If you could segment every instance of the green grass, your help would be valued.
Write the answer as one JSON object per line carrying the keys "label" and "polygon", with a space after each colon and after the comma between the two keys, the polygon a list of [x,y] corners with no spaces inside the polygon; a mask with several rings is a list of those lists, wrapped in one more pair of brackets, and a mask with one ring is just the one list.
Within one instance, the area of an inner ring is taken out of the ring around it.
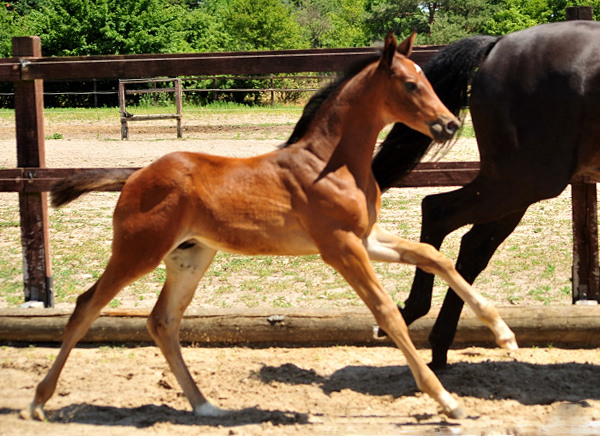
{"label": "green grass", "polygon": [[[251,257],[219,252],[199,286],[192,303],[195,307],[324,307],[362,306],[362,302],[339,274],[315,255],[296,257],[258,256]],[[544,213],[533,206],[523,223],[505,243],[476,282],[476,289],[500,305],[570,304],[571,241],[568,232],[569,222],[547,220]],[[94,198],[89,201],[81,200],[68,208],[50,211],[52,262],[56,304],[70,304],[100,276],[110,255],[112,208],[96,208]],[[0,208],[3,247],[0,259],[0,298],[6,306],[13,307],[22,304],[22,262],[16,200],[11,206]],[[387,230],[412,240],[418,240],[420,196],[412,195],[410,190],[397,190],[384,197],[381,224]],[[165,270],[163,265],[122,291],[108,307],[152,307],[165,280]],[[399,264],[373,263],[374,270],[393,299],[400,304],[406,299],[413,279],[414,267]],[[453,259],[457,256],[461,233],[449,236],[441,251]],[[433,304],[441,304],[447,286],[436,278]],[[89,196],[115,199],[117,194],[97,193]],[[568,200],[560,198],[554,202],[564,202],[568,206]],[[552,244],[546,243],[554,232]],[[542,228],[543,232],[535,233],[536,228]]]}
{"label": "green grass", "polygon": [[[217,101],[205,106],[199,106],[187,104],[183,106],[184,117],[201,117],[207,114],[222,114],[234,117],[245,114],[251,114],[255,116],[285,113],[297,114],[299,119],[304,106],[274,104],[276,106],[251,106],[229,102],[221,102]],[[118,107],[105,107],[101,108],[44,108],[44,117],[49,126],[62,123],[91,123],[103,121],[119,120],[120,112]],[[175,106],[156,106],[144,104],[140,106],[127,106],[128,111],[138,115],[147,114],[153,114],[176,113]],[[14,124],[14,109],[0,109],[0,122]],[[53,132],[45,139],[62,139],[60,132]],[[264,123],[266,127],[275,123]],[[245,125],[241,122],[233,125]]]}

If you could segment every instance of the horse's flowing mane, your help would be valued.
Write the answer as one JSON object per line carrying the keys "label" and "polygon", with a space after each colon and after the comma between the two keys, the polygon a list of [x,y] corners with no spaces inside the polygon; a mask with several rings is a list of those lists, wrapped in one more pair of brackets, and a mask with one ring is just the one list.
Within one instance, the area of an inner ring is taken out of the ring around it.
{"label": "horse's flowing mane", "polygon": [[304,109],[301,117],[289,138],[280,148],[284,148],[297,142],[305,135],[310,124],[321,106],[341,85],[343,83],[355,76],[370,64],[381,58],[381,50],[373,54],[368,56],[355,62],[349,66],[347,70],[335,80],[322,88],[311,97]]}

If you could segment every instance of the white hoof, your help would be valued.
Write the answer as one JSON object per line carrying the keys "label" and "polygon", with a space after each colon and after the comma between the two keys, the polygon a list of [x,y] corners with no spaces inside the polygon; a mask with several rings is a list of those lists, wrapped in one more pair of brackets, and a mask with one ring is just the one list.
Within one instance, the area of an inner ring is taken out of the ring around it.
{"label": "white hoof", "polygon": [[464,412],[458,401],[455,400],[447,391],[443,391],[437,400],[441,407],[442,407],[443,413],[452,418],[457,419],[464,417]]}
{"label": "white hoof", "polygon": [[208,402],[207,402],[199,406],[194,409],[194,413],[199,416],[206,417],[215,417],[224,416],[232,412],[228,411],[230,410],[221,409],[215,406]]}
{"label": "white hoof", "polygon": [[28,407],[20,412],[20,418],[28,420],[38,420],[43,422],[47,420],[42,405],[35,405],[32,401]]}
{"label": "white hoof", "polygon": [[508,328],[508,332],[503,335],[502,337],[497,339],[497,345],[504,349],[513,351],[518,349],[519,348],[514,333],[509,329]]}

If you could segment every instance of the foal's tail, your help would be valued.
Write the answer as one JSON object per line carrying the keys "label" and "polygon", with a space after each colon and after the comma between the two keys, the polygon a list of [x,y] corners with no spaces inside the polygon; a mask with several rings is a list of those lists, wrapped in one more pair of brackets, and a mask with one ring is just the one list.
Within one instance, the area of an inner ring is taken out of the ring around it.
{"label": "foal's tail", "polygon": [[128,179],[136,170],[134,169],[94,169],[78,173],[58,181],[53,184],[50,191],[51,201],[51,205],[56,208],[68,204],[82,195],[92,191],[109,191],[120,190]]}
{"label": "foal's tail", "polygon": [[[474,36],[466,38],[448,46],[438,52],[424,67],[424,72],[440,99],[452,113],[458,116],[462,108],[468,103],[468,88],[478,66],[498,41],[500,37],[482,36]],[[381,190],[385,191],[409,173],[423,157],[432,145],[432,140],[427,136],[411,129],[404,124],[396,123],[374,157],[372,164],[372,169]]]}

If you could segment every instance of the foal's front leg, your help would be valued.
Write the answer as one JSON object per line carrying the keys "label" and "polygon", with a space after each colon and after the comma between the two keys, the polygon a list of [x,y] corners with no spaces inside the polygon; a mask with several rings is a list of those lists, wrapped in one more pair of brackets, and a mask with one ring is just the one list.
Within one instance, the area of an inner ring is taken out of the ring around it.
{"label": "foal's front leg", "polygon": [[382,288],[372,268],[369,257],[361,241],[354,233],[338,231],[322,233],[318,239],[320,252],[324,261],[338,270],[358,294],[372,312],[378,324],[386,331],[403,353],[414,377],[418,388],[429,395],[439,403],[444,413],[453,418],[461,418],[465,416],[461,406],[443,387],[440,381],[427,365],[423,362],[410,338],[407,327],[394,301]]}
{"label": "foal's front leg", "polygon": [[456,270],[450,260],[433,247],[427,244],[408,241],[387,232],[375,224],[368,238],[364,242],[371,260],[389,262],[400,262],[414,265],[428,273],[436,274],[446,282],[462,300],[470,306],[480,321],[490,328],[494,334],[498,345],[503,348],[513,350],[519,348],[514,334],[498,314],[496,308],[482,296],[473,290],[469,284]]}

